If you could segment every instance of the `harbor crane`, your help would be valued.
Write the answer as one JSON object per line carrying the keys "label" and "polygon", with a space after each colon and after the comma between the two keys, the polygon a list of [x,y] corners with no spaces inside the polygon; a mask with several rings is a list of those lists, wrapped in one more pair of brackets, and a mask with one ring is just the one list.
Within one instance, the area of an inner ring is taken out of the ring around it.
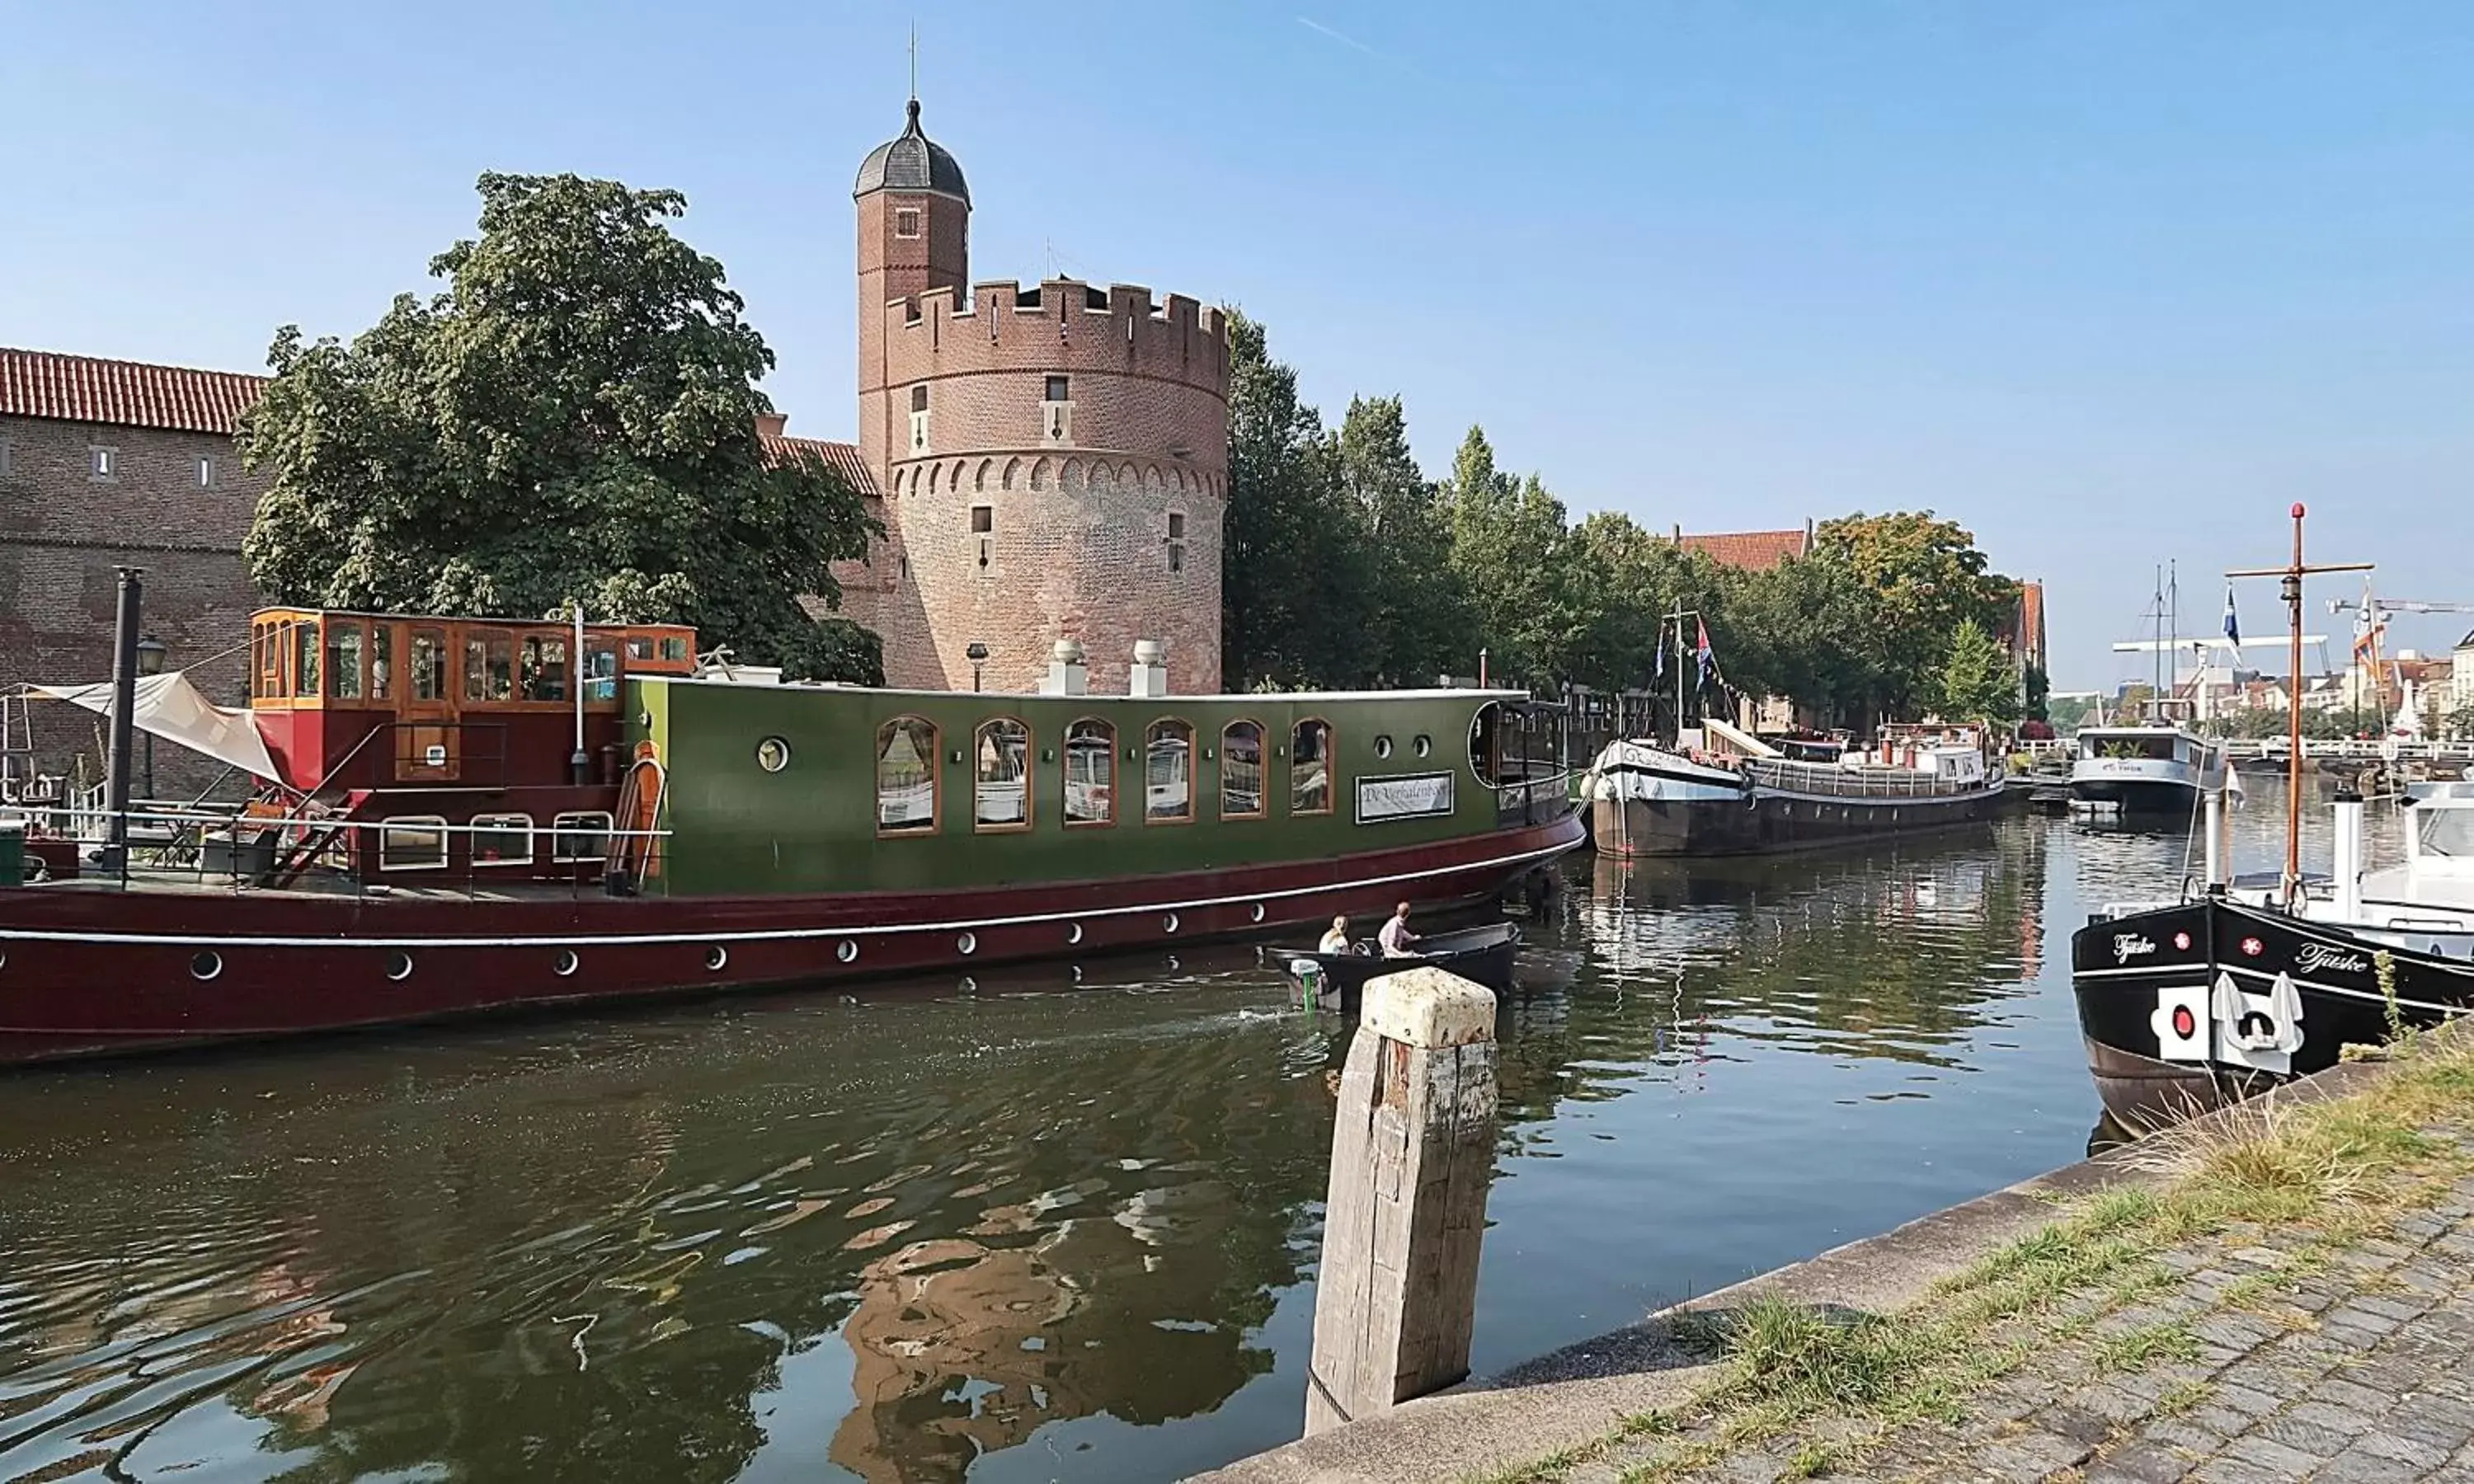
{"label": "harbor crane", "polygon": [[2352,683],[2358,710],[2365,682],[2374,694],[2376,707],[2385,713],[2402,690],[2402,677],[2392,661],[2384,658],[2383,645],[2392,614],[2474,613],[2474,604],[2391,599],[2373,595],[2366,581],[2362,598],[2338,597],[2327,601],[2330,614],[2352,612],[2355,616],[2353,657],[2360,678]]}

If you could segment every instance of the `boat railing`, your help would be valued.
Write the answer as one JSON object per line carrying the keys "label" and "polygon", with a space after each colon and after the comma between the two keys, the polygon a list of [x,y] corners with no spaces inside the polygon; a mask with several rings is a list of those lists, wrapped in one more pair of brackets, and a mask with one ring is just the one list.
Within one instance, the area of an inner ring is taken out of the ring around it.
{"label": "boat railing", "polygon": [[1550,824],[1574,808],[1570,793],[1574,771],[1557,765],[1551,772],[1516,779],[1507,779],[1492,785],[1497,804],[1496,815],[1498,826]]}
{"label": "boat railing", "polygon": [[[47,859],[40,848],[46,840],[68,842],[77,881],[109,880],[123,886],[183,886],[246,891],[264,888],[283,862],[282,885],[306,877],[312,889],[377,898],[401,891],[444,892],[476,898],[521,886],[531,892],[566,888],[575,897],[629,893],[663,871],[670,829],[618,829],[615,822],[538,825],[363,820],[310,813],[261,814],[238,803],[138,802],[117,815],[82,796],[61,807],[14,806],[1,812],[44,826],[29,840],[28,866]],[[510,837],[521,833],[526,852],[521,859],[476,860],[472,836]],[[436,842],[436,864],[391,862],[389,844]],[[114,818],[126,820],[126,847],[116,853],[109,848]],[[626,880],[615,887],[608,879],[612,861],[630,860]],[[449,848],[451,836],[468,839],[461,852]],[[587,820],[599,821],[605,811],[578,810]],[[641,840],[647,842],[641,852],[618,846]],[[29,877],[39,884],[50,869]]]}
{"label": "boat railing", "polygon": [[1741,764],[1757,785],[1787,792],[1834,798],[1881,799],[1954,797],[1984,787],[1985,779],[1967,780],[1904,769],[1848,767],[1769,760],[1752,760]]}

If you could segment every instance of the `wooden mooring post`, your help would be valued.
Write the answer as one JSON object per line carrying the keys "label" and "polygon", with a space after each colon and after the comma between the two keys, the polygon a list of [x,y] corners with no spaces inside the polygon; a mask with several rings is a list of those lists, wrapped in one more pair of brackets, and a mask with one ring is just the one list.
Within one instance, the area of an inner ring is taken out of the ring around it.
{"label": "wooden mooring post", "polygon": [[1308,1383],[1305,1430],[1309,1436],[1456,1383],[1467,1375],[1480,1247],[1493,1159],[1496,1113],[1495,996],[1489,990],[1439,969],[1419,967],[1369,983],[1341,1081]]}

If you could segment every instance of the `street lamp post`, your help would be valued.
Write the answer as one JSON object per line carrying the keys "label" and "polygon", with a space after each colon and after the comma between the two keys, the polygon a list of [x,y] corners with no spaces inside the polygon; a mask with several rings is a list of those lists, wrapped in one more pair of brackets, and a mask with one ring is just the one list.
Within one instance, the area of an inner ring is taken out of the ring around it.
{"label": "street lamp post", "polygon": [[[136,670],[141,678],[160,675],[163,671],[170,646],[151,632],[144,634],[135,645]],[[156,794],[153,738],[150,730],[144,734],[142,759],[144,792],[147,800],[152,801]]]}
{"label": "street lamp post", "polygon": [[973,641],[966,646],[966,658],[970,659],[974,668],[974,684],[973,688],[975,693],[982,689],[982,666],[990,654],[988,646],[982,642]]}

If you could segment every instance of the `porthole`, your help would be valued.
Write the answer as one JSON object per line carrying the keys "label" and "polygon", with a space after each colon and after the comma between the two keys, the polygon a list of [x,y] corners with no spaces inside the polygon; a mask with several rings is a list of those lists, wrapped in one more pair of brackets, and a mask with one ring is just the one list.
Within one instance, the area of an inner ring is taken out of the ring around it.
{"label": "porthole", "polygon": [[1263,903],[1257,902],[1252,905],[1250,912],[1250,921],[1255,923],[1261,923],[1266,918],[1266,909]]}
{"label": "porthole", "polygon": [[726,948],[718,945],[708,947],[705,961],[709,970],[719,971],[728,965],[728,952]]}
{"label": "porthole", "polygon": [[386,963],[386,975],[389,980],[400,982],[408,978],[413,971],[413,961],[407,952],[396,951],[389,954]]}
{"label": "porthole", "polygon": [[1373,750],[1378,758],[1390,758],[1394,751],[1394,740],[1387,734],[1375,736]]}
{"label": "porthole", "polygon": [[839,962],[846,964],[855,962],[860,955],[860,947],[856,941],[844,940],[837,945],[837,955]]}
{"label": "porthole", "polygon": [[790,749],[787,740],[779,736],[767,736],[758,744],[755,755],[760,767],[767,773],[780,773],[786,768],[790,758]]}
{"label": "porthole", "polygon": [[1070,945],[1079,945],[1083,939],[1083,927],[1078,922],[1068,924],[1066,935],[1066,942]]}
{"label": "porthole", "polygon": [[1424,758],[1430,754],[1432,747],[1431,737],[1422,733],[1413,739],[1413,752],[1415,756]]}
{"label": "porthole", "polygon": [[1178,915],[1175,913],[1170,913],[1165,915],[1162,921],[1163,931],[1173,934],[1178,930],[1180,923]]}
{"label": "porthole", "polygon": [[956,940],[957,950],[965,956],[975,952],[978,945],[974,932],[964,931]]}
{"label": "porthole", "polygon": [[190,966],[191,976],[200,981],[210,981],[218,977],[224,969],[220,955],[211,951],[202,951],[193,956]]}
{"label": "porthole", "polygon": [[556,955],[553,965],[554,972],[561,977],[572,976],[579,966],[578,956],[572,949],[563,949]]}

